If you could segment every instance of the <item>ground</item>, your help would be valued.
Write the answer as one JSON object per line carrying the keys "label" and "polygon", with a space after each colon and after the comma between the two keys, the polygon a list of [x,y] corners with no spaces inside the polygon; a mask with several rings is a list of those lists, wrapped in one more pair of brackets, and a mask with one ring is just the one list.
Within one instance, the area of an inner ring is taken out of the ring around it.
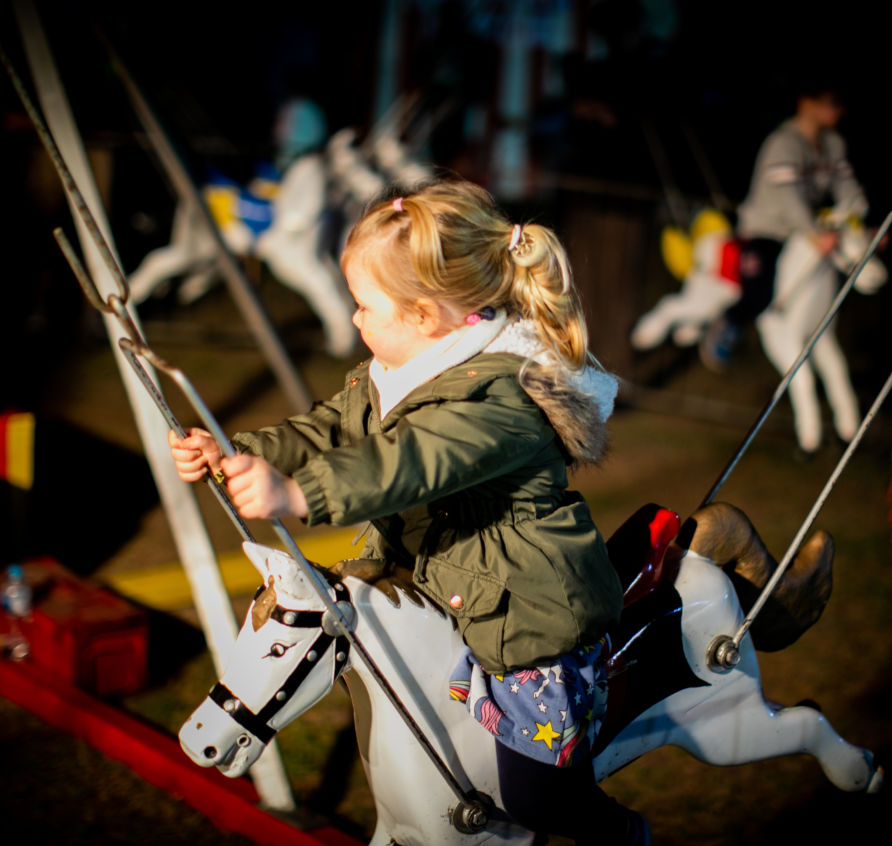
{"label": "ground", "polygon": [[[888,702],[892,665],[889,511],[891,433],[888,408],[878,415],[814,524],[835,536],[836,553],[834,594],[821,620],[792,648],[760,657],[766,696],[784,704],[813,699],[844,738],[883,754],[892,747]],[[658,502],[687,517],[698,505],[737,448],[778,382],[751,336],[725,376],[707,373],[693,355],[668,348],[633,358],[611,427],[612,448],[602,467],[575,474],[574,484],[584,493],[603,532],[608,535],[644,502]],[[607,792],[648,816],[658,845],[831,842],[830,834],[862,843],[887,821],[886,796],[847,795],[830,786],[813,759],[797,756],[723,769],[706,766],[680,750],[665,748],[646,756],[604,782]],[[118,472],[117,455],[140,456],[141,446],[108,344],[89,327],[78,345],[33,376],[45,380],[41,413],[88,436],[101,446],[88,463],[84,449],[67,454],[56,479],[57,499],[42,515],[49,526],[63,526],[78,537],[79,569],[108,584],[123,572],[169,564],[178,558],[163,511],[144,490],[144,474]],[[0,700],[0,747],[5,752],[0,800],[8,843],[244,843],[221,833],[195,813],[81,743],[52,730],[21,709]],[[276,421],[290,412],[223,289],[186,311],[160,302],[145,309],[145,333],[161,354],[185,370],[228,432]],[[777,558],[782,557],[842,452],[832,439],[813,460],[803,463],[795,453],[789,406],[783,399],[717,497],[743,508]],[[298,802],[324,814],[361,839],[373,829],[374,810],[352,740],[350,704],[338,687],[323,702],[280,734],[280,750]],[[188,607],[154,617],[152,683],[147,690],[118,704],[173,734],[213,683],[213,668],[194,625],[195,613]],[[259,287],[314,397],[336,390],[346,365],[319,353],[319,328],[292,296],[266,279]],[[889,370],[880,317],[889,305],[888,291],[871,300],[857,298],[839,326],[849,348],[856,385],[866,409]],[[196,492],[216,549],[231,553],[240,541],[222,511],[203,487]],[[164,390],[184,424],[195,422],[168,382]],[[95,540],[103,551],[90,558],[83,549]],[[274,539],[264,525],[254,526],[259,539]],[[243,615],[247,598],[233,597],[237,613]],[[302,527],[288,523],[300,542]]]}

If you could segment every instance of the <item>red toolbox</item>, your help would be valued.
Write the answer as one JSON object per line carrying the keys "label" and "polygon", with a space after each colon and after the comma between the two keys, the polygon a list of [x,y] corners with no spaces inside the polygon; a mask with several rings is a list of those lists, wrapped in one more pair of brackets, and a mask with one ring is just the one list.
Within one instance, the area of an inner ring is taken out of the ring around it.
{"label": "red toolbox", "polygon": [[22,565],[26,581],[33,590],[32,613],[24,618],[14,618],[4,610],[0,610],[0,635],[13,634],[17,628],[27,640],[30,648],[28,660],[58,675],[59,679],[102,697],[132,694],[143,689],[146,682],[148,650],[148,613],[107,589],[78,577],[49,557],[25,561]]}

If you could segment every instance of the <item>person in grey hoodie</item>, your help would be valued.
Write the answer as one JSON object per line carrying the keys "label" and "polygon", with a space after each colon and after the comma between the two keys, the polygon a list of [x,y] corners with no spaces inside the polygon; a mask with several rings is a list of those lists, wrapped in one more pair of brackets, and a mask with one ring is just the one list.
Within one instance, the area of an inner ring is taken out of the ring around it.
{"label": "person in grey hoodie", "polygon": [[846,143],[836,128],[845,111],[840,93],[834,85],[818,82],[802,86],[798,95],[795,114],[770,133],[759,149],[748,193],[738,210],[737,233],[741,243],[740,262],[741,297],[706,333],[700,347],[701,360],[711,369],[721,371],[734,352],[744,328],[753,322],[772,301],[777,260],[784,243],[794,233],[806,233],[822,256],[829,256],[838,244],[838,232],[820,227],[816,214],[820,209],[831,205],[845,210],[850,215],[862,217],[868,212],[867,199],[846,157]]}

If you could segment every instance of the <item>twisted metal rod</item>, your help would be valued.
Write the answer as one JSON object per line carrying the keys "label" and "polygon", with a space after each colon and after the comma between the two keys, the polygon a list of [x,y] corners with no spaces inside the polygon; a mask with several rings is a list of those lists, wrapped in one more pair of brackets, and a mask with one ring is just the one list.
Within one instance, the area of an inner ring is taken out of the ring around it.
{"label": "twisted metal rod", "polygon": [[[188,434],[179,422],[149,375],[134,356],[135,350],[147,348],[143,339],[126,308],[126,300],[110,293],[107,301],[103,301],[94,282],[87,272],[61,228],[55,228],[53,234],[88,301],[101,312],[112,314],[116,317],[126,337],[119,338],[118,345],[169,426],[182,438]],[[230,518],[243,540],[254,541],[252,534],[229,498],[222,483],[210,473],[203,478]],[[169,366],[159,355],[153,353],[145,356],[152,364],[162,370]]]}

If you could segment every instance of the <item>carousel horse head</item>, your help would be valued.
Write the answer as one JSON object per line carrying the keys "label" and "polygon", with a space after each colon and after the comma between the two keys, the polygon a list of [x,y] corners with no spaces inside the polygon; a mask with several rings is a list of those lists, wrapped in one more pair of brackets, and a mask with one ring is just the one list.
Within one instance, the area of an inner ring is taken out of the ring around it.
{"label": "carousel horse head", "polygon": [[[349,652],[348,645],[308,579],[286,552],[246,541],[243,549],[263,579],[249,610],[222,677],[179,732],[180,745],[194,762],[204,767],[215,766],[230,778],[242,775],[255,762],[277,731],[327,695],[346,664]],[[346,588],[339,582],[329,587],[329,595],[349,621],[353,616]]]}
{"label": "carousel horse head", "polygon": [[[849,275],[860,262],[870,243],[871,235],[860,218],[848,217],[839,228],[840,239],[837,249],[833,255],[833,261],[838,270],[845,276]],[[855,289],[863,294],[869,295],[877,292],[887,280],[888,274],[884,263],[875,254],[866,263],[856,278],[854,284]]]}
{"label": "carousel horse head", "polygon": [[662,230],[660,238],[660,250],[665,266],[676,279],[683,282],[694,269],[705,271],[714,265],[716,251],[721,249],[721,245],[733,238],[733,228],[726,216],[714,208],[703,208],[694,217],[687,232],[676,226],[667,226]]}

